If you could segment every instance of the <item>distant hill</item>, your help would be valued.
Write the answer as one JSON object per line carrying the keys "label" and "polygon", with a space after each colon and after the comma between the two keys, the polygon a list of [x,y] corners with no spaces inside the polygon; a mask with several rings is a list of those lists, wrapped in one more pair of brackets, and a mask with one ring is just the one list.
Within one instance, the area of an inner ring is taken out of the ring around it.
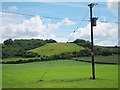
{"label": "distant hill", "polygon": [[[55,40],[51,39],[41,40],[43,39],[19,39],[11,40],[13,39],[9,39],[5,40],[2,44],[2,59],[9,58],[22,57],[23,58],[40,57],[42,58],[42,55],[45,59],[46,57],[44,56],[49,56],[53,55],[54,58],[57,57],[58,60],[58,57],[63,59],[63,57],[65,58],[69,57],[69,58],[73,57],[90,56],[91,54],[91,43],[88,41],[86,41],[82,39],[76,39],[75,41],[67,43],[57,43]],[[97,55],[101,55],[106,56],[114,54],[116,54],[120,53],[119,51],[118,53],[118,48],[117,46],[113,47],[106,47],[98,46],[94,46],[94,54]],[[54,56],[54,55],[58,55],[58,56]],[[62,55],[59,55],[60,54]]]}
{"label": "distant hill", "polygon": [[57,55],[65,52],[75,52],[73,51],[79,52],[81,50],[86,49],[84,47],[80,46],[76,45],[78,44],[70,43],[47,43],[46,45],[33,49],[28,51],[28,52],[32,52],[31,51],[36,53],[42,56],[44,55],[46,56],[55,55],[53,54]]}
{"label": "distant hill", "polygon": [[27,52],[25,51],[29,50],[42,46],[48,43],[56,43],[56,41],[51,39],[45,39],[47,40],[39,39],[19,39],[11,40],[13,39],[8,39],[4,41],[2,45],[2,58],[6,58],[19,57],[34,57],[38,54]]}

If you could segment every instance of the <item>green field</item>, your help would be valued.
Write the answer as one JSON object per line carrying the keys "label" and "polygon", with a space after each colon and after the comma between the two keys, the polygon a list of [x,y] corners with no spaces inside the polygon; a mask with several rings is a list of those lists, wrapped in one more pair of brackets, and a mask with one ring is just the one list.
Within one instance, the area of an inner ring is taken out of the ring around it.
{"label": "green field", "polygon": [[77,52],[84,49],[82,46],[79,46],[75,44],[71,43],[49,43],[45,45],[38,48],[34,48],[36,49],[28,50],[36,53],[38,53],[40,55],[44,55],[48,56],[56,54],[54,55],[56,55],[66,52],[70,52],[77,51]]}
{"label": "green field", "polygon": [[[103,62],[108,63],[118,63],[118,55],[116,54],[114,54],[110,56],[95,56],[94,60],[96,61],[94,62],[102,62],[105,63]],[[91,61],[91,57],[80,57],[76,58],[73,59],[75,59],[87,61]]]}
{"label": "green field", "polygon": [[35,59],[39,59],[39,57],[35,57],[33,58],[7,58],[2,60],[3,62],[12,61],[25,60]]}
{"label": "green field", "polygon": [[[96,75],[96,80],[93,80],[89,79],[91,75],[91,64],[89,63],[80,62],[76,61],[68,60],[56,60],[56,61],[38,62],[22,64],[3,64],[2,67],[2,87],[5,88],[117,88],[118,86],[118,66],[116,65],[109,65],[97,64],[95,65]],[[44,77],[43,78],[44,81],[42,82],[36,82],[40,80],[41,80],[41,76],[43,75],[46,70],[46,73]]]}
{"label": "green field", "polygon": [[[113,56],[95,56],[95,62],[109,63],[118,63],[118,55],[116,54],[111,55]],[[27,60],[34,59],[32,60],[37,59],[41,59],[39,57],[35,57],[33,58],[9,58],[1,60],[4,62],[11,61],[25,60]],[[91,61],[91,57],[79,57],[77,58],[72,58],[75,59],[86,61]]]}

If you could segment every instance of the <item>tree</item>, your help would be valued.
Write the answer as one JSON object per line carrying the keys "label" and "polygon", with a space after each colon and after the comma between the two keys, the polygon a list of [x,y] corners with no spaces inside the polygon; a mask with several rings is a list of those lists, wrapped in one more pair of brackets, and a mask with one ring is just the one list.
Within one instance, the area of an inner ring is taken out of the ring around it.
{"label": "tree", "polygon": [[[9,39],[5,40],[2,46],[2,48],[3,58],[14,57],[25,57],[23,56],[28,57],[30,56],[31,57],[36,56],[35,53],[30,53],[26,53],[26,51],[32,49],[42,46],[46,44],[46,41],[41,39],[16,39],[13,41],[12,39]],[[33,54],[33,56],[31,55]]]}
{"label": "tree", "polygon": [[56,41],[52,39],[46,39],[45,41],[48,43],[56,43]]}
{"label": "tree", "polygon": [[12,45],[13,42],[12,39],[8,39],[3,42],[5,46],[6,45]]}
{"label": "tree", "polygon": [[74,43],[85,43],[85,40],[81,39],[76,39],[76,40],[72,42]]}
{"label": "tree", "polygon": [[74,41],[72,42],[77,44],[77,45],[90,48],[91,46],[89,45],[91,45],[89,41],[86,41],[82,39],[77,39]]}

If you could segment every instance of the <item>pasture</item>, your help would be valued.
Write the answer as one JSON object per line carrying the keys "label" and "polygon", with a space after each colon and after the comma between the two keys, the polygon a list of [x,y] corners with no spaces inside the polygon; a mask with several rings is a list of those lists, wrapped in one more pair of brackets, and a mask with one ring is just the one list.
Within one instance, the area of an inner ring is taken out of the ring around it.
{"label": "pasture", "polygon": [[66,52],[74,52],[72,51],[80,52],[78,51],[85,49],[81,46],[79,46],[73,43],[49,43],[45,45],[31,50],[28,50],[36,53],[37,53],[42,56],[43,55],[48,56],[52,55],[56,55]]}
{"label": "pasture", "polygon": [[[92,76],[91,71],[91,65],[92,64],[83,62],[68,60],[54,60],[56,61],[38,62],[22,64],[3,64],[2,67],[2,87],[5,88],[117,88],[118,86],[118,65],[111,65],[97,64],[95,65],[96,75],[96,80],[91,80],[90,77]],[[40,82],[41,79],[45,81]],[[46,73],[44,76],[43,74],[46,72]],[[43,79],[42,77],[43,75]]]}
{"label": "pasture", "polygon": [[[95,62],[110,63],[116,63],[117,65],[118,61],[118,55],[116,54],[114,54],[110,56],[100,56],[102,55],[95,56],[94,61],[95,59]],[[87,61],[91,61],[91,57],[78,57],[76,58],[72,58],[75,59]]]}
{"label": "pasture", "polygon": [[[100,56],[102,55],[95,56],[95,62],[109,63],[116,63],[117,65],[118,61],[118,55],[116,54],[114,54],[110,56]],[[7,58],[2,60],[2,62],[14,61],[25,60],[26,60],[26,61],[31,59],[35,60],[36,59],[40,59],[40,57],[27,58],[23,58],[19,57],[21,58]],[[91,61],[91,57],[90,56],[88,57],[82,57],[72,58],[75,59],[86,61]]]}

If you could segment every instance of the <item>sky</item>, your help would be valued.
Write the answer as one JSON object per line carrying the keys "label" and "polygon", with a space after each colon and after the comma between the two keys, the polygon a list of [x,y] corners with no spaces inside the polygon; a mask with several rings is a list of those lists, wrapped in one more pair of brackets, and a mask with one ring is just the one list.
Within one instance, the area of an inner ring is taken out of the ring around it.
{"label": "sky", "polygon": [[[2,7],[0,11],[2,10],[10,12],[11,12],[34,15],[35,16],[30,16],[18,15],[7,13],[2,13],[0,14],[0,18],[2,21],[2,28],[1,26],[2,32],[2,36],[0,40],[1,43],[5,40],[10,38],[14,40],[15,39],[33,39],[31,38],[38,39],[53,39],[57,41],[58,42],[69,42],[73,41],[77,39],[91,40],[90,21],[90,14],[88,4],[90,4],[90,2],[2,2]],[[117,3],[115,2],[109,2],[105,1],[107,2],[98,2],[98,5],[94,6],[93,9],[93,17],[98,17],[97,24],[98,25],[94,27],[94,43],[95,45],[108,46],[113,46],[117,45],[118,41],[118,24],[113,22],[118,22],[118,16]],[[63,18],[59,20],[60,19],[43,18],[39,16],[53,17],[56,18]],[[109,23],[106,23],[102,21],[109,21]],[[80,21],[83,20],[85,21]]]}

